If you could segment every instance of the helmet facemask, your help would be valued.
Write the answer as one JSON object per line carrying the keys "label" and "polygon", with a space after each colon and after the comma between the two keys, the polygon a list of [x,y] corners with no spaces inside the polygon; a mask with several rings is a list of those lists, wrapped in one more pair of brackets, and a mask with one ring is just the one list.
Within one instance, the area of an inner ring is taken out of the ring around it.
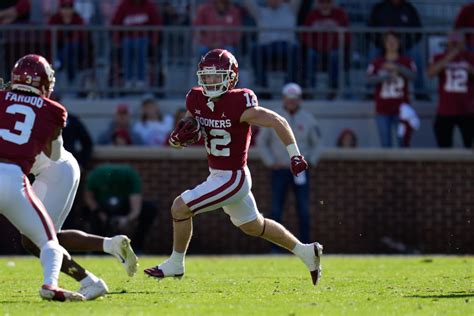
{"label": "helmet facemask", "polygon": [[205,67],[197,71],[198,80],[198,84],[203,88],[203,94],[208,97],[213,98],[217,97],[227,92],[233,80],[236,80],[236,73],[232,70],[216,69],[216,67]]}

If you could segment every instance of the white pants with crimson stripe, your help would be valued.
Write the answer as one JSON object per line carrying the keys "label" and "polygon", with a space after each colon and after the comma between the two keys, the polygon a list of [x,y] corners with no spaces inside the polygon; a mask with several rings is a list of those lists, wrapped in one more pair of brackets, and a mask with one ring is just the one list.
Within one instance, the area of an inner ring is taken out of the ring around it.
{"label": "white pants with crimson stripe", "polygon": [[251,191],[252,182],[250,172],[246,166],[243,170],[222,170],[210,169],[210,174],[206,180],[194,188],[186,191],[181,194],[181,198],[194,214],[197,214],[214,210],[222,207],[224,211],[229,215],[232,222],[235,226],[239,226],[257,219],[259,212],[255,200]]}
{"label": "white pants with crimson stripe", "polygon": [[32,189],[28,179],[23,173],[20,167],[14,164],[0,163],[0,214],[4,215],[19,231],[37,245],[40,250],[40,260],[43,267],[44,279],[44,283],[53,286],[57,286],[63,256],[63,252],[57,240],[56,233],[52,222],[42,203],[36,196]]}
{"label": "white pants with crimson stripe", "polygon": [[22,234],[26,236],[41,249],[49,240],[56,240],[56,233],[51,219],[41,202],[34,193],[28,180],[18,165],[10,164],[0,163],[0,213],[6,217]]}

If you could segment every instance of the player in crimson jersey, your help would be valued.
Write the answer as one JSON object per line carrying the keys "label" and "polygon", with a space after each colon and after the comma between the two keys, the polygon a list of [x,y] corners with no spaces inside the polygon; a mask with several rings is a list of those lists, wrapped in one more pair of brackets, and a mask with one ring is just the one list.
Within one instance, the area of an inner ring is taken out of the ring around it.
{"label": "player in crimson jersey", "polygon": [[[60,144],[58,158],[55,162],[48,157],[43,152],[38,155],[30,171],[34,176],[32,187],[33,191],[43,204],[54,225],[60,245],[69,250],[78,251],[93,251],[111,254],[121,261],[128,275],[133,276],[136,272],[138,264],[137,259],[131,247],[129,237],[122,235],[115,236],[111,238],[88,234],[77,230],[62,230],[63,225],[72,207],[78,189],[80,176],[80,168],[74,156]],[[74,261],[69,255],[65,254],[62,262],[61,271],[70,276],[80,283],[82,287],[77,291],[88,300],[93,300],[107,293],[108,289],[106,283]],[[39,257],[40,251],[34,243],[22,234],[22,244],[27,251]],[[60,135],[54,143],[63,143]],[[4,90],[12,90],[9,86],[0,86]]]}
{"label": "player in crimson jersey", "polygon": [[53,101],[48,98],[54,87],[54,72],[48,62],[43,57],[36,55],[28,55],[23,57],[17,62],[12,70],[12,80],[11,91],[0,91],[0,179],[0,213],[6,217],[19,231],[33,241],[40,250],[40,260],[43,267],[44,283],[40,290],[40,296],[45,299],[62,301],[67,300],[84,300],[84,296],[78,293],[68,291],[58,287],[58,281],[63,255],[66,251],[59,245],[53,223],[43,205],[35,195],[26,176],[29,172],[38,154],[42,151],[53,160],[57,160],[59,156],[59,149],[57,140],[66,121],[67,113],[63,106]]}
{"label": "player in crimson jersey", "polygon": [[434,125],[435,136],[439,147],[452,147],[453,143],[453,134],[456,124],[459,128],[463,139],[464,146],[467,148],[473,146],[474,136],[474,54],[466,50],[464,40],[461,34],[453,33],[448,36],[448,43],[446,51],[433,57],[427,72],[430,77],[438,76],[438,86],[439,98],[436,118]]}
{"label": "player in crimson jersey", "polygon": [[376,120],[382,147],[392,147],[392,134],[398,126],[399,118],[399,111],[402,104],[409,104],[409,90],[408,92],[409,80],[415,79],[416,73],[416,67],[414,62],[408,57],[400,54],[400,39],[397,33],[390,31],[384,34],[383,38],[385,50],[384,55],[373,60],[369,65],[367,71],[368,83],[372,84],[376,84],[375,94],[376,116]]}
{"label": "player in crimson jersey", "polygon": [[192,189],[184,192],[174,200],[171,210],[173,220],[174,236],[173,251],[169,259],[158,266],[144,270],[146,274],[155,278],[174,277],[182,277],[185,271],[184,258],[192,233],[192,216],[221,208],[230,216],[230,220],[246,234],[266,239],[291,251],[303,261],[310,271],[313,284],[317,284],[321,272],[320,259],[323,247],[318,243],[304,244],[280,224],[270,219],[264,218],[258,211],[255,200],[251,192],[251,176],[247,164],[247,157],[251,136],[251,125],[273,128],[287,149],[291,159],[291,171],[296,175],[307,169],[308,165],[299,151],[292,131],[285,119],[274,112],[258,106],[257,98],[252,90],[235,88],[238,78],[238,65],[234,56],[226,50],[215,49],[208,52],[201,60],[197,73],[199,86],[190,90],[186,98],[187,116],[193,116],[201,125],[193,131],[193,125],[183,121],[177,125],[170,137],[170,144],[174,147],[181,148],[191,141],[196,141],[200,132],[204,135],[210,171],[210,175],[204,182]]}

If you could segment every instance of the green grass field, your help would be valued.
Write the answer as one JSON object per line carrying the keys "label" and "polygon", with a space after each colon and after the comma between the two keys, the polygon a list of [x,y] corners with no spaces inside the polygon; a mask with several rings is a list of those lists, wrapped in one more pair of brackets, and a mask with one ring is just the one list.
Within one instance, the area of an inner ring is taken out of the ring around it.
{"label": "green grass field", "polygon": [[[42,302],[37,293],[42,281],[39,260],[27,257],[0,257],[0,315],[210,315],[432,315],[474,315],[474,257],[456,257],[434,256],[430,257],[350,256],[324,256],[323,278],[317,288],[312,287],[309,274],[299,260],[291,256],[207,257],[191,257],[187,258],[187,269],[185,277],[181,280],[167,279],[159,282],[144,276],[142,268],[154,265],[163,258],[141,257],[139,273],[132,279],[127,276],[119,263],[110,257],[77,257],[78,261],[108,283],[110,293],[105,298],[95,301],[75,303]],[[60,283],[66,288],[75,289],[79,286],[62,274]]]}

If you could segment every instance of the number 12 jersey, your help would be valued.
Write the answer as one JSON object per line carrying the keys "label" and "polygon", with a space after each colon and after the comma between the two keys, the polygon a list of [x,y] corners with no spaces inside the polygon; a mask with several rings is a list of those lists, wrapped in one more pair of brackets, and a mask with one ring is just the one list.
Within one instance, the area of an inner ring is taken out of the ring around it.
{"label": "number 12 jersey", "polygon": [[[469,74],[468,67],[474,67],[474,54],[466,51],[459,54],[446,65],[445,69],[438,74],[438,87],[439,97],[437,114],[442,115],[450,116],[454,115],[463,115],[469,113],[474,113],[474,77]],[[444,53],[435,55],[431,61],[431,63],[437,62],[445,57],[447,53]]]}
{"label": "number 12 jersey", "polygon": [[204,96],[200,87],[195,87],[189,91],[186,97],[186,109],[199,121],[204,138],[208,159],[209,167],[213,169],[226,170],[236,170],[243,169],[247,164],[247,159],[251,136],[251,129],[248,123],[240,121],[241,116],[247,109],[258,106],[258,101],[253,91],[249,89],[233,89],[227,92],[214,101],[209,101],[208,97]]}

